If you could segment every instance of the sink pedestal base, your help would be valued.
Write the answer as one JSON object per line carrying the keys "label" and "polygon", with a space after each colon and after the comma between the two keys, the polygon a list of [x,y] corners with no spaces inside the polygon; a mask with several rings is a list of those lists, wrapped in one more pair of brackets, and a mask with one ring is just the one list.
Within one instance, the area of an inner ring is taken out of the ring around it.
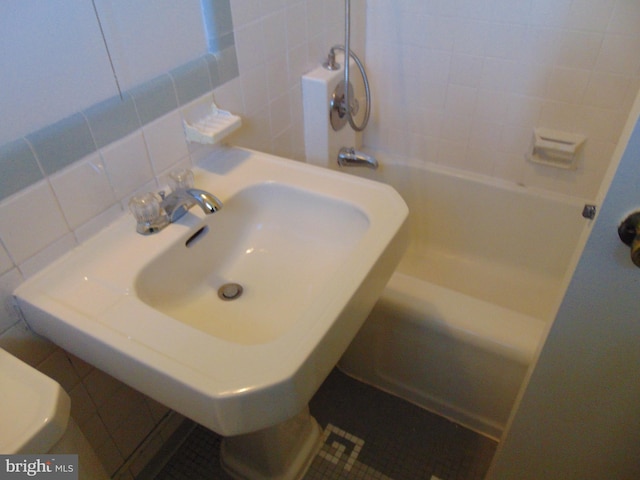
{"label": "sink pedestal base", "polygon": [[220,459],[222,466],[227,473],[237,479],[258,480],[298,480],[302,477],[310,465],[318,449],[321,436],[321,430],[315,419],[310,414],[307,406],[303,411],[291,419],[275,426],[252,433],[231,437],[225,437],[222,442]]}

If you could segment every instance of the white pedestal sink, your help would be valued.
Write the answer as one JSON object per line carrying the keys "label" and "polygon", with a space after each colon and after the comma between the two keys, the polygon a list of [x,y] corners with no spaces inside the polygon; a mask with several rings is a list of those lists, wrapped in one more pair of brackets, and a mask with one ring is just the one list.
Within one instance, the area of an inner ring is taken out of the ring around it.
{"label": "white pedestal sink", "polygon": [[[252,478],[296,478],[301,472],[291,470],[289,465],[303,463],[276,452],[278,443],[296,431],[312,443],[318,432],[311,418],[300,427],[308,402],[358,331],[401,257],[406,243],[407,207],[399,195],[388,186],[309,165],[243,149],[226,147],[206,159],[194,170],[196,187],[214,193],[225,205],[218,213],[206,216],[196,208],[157,234],[146,236],[135,233],[135,220],[127,215],[19,287],[15,294],[31,328],[54,342],[151,397],[228,438],[225,459],[237,477],[247,476],[241,470],[264,472],[250,474]],[[265,455],[281,462],[270,474],[260,465]],[[255,434],[269,439],[266,450],[259,453]],[[221,299],[217,292],[228,283],[242,285],[242,292],[232,286]],[[234,466],[238,457],[250,458],[244,468]]]}

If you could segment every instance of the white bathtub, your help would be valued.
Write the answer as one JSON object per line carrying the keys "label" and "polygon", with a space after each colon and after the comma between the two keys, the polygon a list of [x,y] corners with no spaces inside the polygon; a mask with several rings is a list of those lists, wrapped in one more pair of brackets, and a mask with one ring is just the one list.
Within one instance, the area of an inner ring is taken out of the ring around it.
{"label": "white bathtub", "polygon": [[347,171],[391,184],[402,194],[410,209],[410,244],[404,257],[367,321],[338,365],[347,374],[405,399],[490,437],[499,439],[523,379],[549,323],[553,319],[563,293],[567,273],[580,237],[589,222],[581,216],[584,201],[534,191],[530,189],[422,164],[395,164],[377,155],[383,166],[376,172],[352,169]]}

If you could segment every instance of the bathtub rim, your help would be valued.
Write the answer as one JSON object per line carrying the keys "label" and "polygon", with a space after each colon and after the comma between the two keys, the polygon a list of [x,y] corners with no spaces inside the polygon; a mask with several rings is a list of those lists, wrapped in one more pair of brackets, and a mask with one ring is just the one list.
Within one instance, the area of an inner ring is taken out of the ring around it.
{"label": "bathtub rim", "polygon": [[[453,167],[409,156],[403,156],[367,147],[362,147],[363,151],[375,157],[379,164],[378,173],[383,173],[386,166],[401,166],[422,169],[464,180],[481,183],[486,186],[490,186],[522,194],[527,194],[569,204],[580,208],[586,204],[600,206],[596,200],[574,195],[565,194],[511,180]],[[341,168],[331,162],[331,168],[345,173],[357,175],[357,171],[349,168]],[[374,172],[373,176],[378,175]]]}

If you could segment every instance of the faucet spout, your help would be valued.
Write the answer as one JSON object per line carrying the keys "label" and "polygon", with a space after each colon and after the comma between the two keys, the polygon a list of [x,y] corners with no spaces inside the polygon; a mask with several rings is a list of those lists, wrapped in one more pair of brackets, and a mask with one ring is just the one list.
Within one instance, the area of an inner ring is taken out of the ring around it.
{"label": "faucet spout", "polygon": [[352,148],[342,147],[339,152],[337,161],[339,166],[362,166],[373,169],[378,169],[378,162],[374,157]]}
{"label": "faucet spout", "polygon": [[205,214],[211,214],[221,209],[223,205],[221,201],[216,197],[212,194],[206,191],[199,189],[191,188],[185,190],[185,193],[192,197],[196,204],[202,209]]}
{"label": "faucet spout", "polygon": [[174,222],[184,215],[192,206],[197,205],[202,209],[204,213],[208,215],[216,212],[223,207],[222,202],[210,193],[200,189],[192,188],[179,189],[166,196],[161,205],[169,218],[170,222]]}
{"label": "faucet spout", "polygon": [[170,175],[170,185],[173,191],[168,194],[161,192],[156,193],[150,192],[132,197],[129,203],[129,207],[137,221],[136,231],[146,236],[160,231],[186,214],[192,206],[197,205],[208,215],[216,212],[222,208],[223,204],[219,199],[210,193],[201,189],[193,188],[194,182],[193,172],[187,168],[174,171]]}

